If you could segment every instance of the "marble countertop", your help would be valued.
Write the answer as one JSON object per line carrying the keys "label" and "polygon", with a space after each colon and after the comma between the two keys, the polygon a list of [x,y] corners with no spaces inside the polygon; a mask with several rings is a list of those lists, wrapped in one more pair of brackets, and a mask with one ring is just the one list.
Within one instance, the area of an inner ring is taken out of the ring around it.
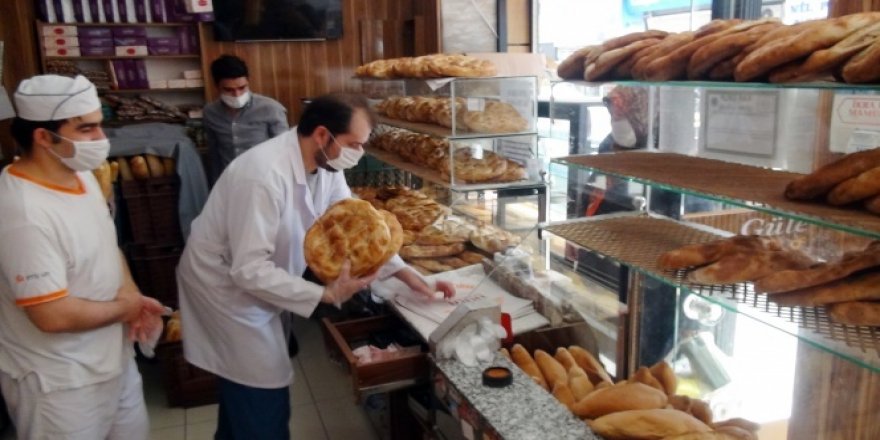
{"label": "marble countertop", "polygon": [[590,430],[588,426],[537,384],[510,361],[499,355],[491,365],[508,367],[513,372],[513,384],[503,388],[491,388],[482,385],[482,372],[488,365],[469,367],[455,360],[441,360],[431,359],[436,366],[495,430],[506,440],[571,439],[602,439]]}

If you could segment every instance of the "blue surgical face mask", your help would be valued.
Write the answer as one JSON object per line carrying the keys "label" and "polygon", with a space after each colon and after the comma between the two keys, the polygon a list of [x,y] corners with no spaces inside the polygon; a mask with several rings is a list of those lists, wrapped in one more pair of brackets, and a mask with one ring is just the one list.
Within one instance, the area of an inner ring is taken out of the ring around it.
{"label": "blue surgical face mask", "polygon": [[359,147],[358,148],[343,146],[338,143],[333,135],[329,134],[333,140],[341,149],[340,155],[334,159],[329,159],[322,148],[322,152],[327,160],[327,165],[338,171],[352,168],[357,165],[364,153],[363,149]]}
{"label": "blue surgical face mask", "polygon": [[51,148],[48,151],[62,162],[67,167],[75,171],[89,171],[98,168],[103,161],[108,157],[110,146],[108,138],[90,141],[77,141],[52,133],[56,136],[72,143],[74,147],[74,157],[63,157],[58,154]]}

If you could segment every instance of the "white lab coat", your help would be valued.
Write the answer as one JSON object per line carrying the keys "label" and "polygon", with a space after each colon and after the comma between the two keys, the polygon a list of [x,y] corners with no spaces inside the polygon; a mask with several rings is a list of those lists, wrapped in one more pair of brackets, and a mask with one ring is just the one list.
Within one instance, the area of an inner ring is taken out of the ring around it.
{"label": "white lab coat", "polygon": [[[303,255],[304,237],[309,227],[334,202],[352,196],[341,172],[333,173],[319,168],[314,194],[309,190],[295,128],[251,149],[234,160],[216,183],[202,212],[192,225],[192,230],[177,270],[185,357],[191,363],[234,382],[258,388],[280,388],[291,384],[293,376],[280,316],[284,309],[305,317],[311,314],[320,301],[324,288],[300,277],[307,267]],[[380,269],[379,278],[386,278],[406,266],[404,262],[396,256]]]}

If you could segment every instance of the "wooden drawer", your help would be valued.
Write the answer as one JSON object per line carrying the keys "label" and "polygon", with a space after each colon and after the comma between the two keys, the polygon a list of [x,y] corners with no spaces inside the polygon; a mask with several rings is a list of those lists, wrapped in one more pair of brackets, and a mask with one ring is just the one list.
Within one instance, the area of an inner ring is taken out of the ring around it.
{"label": "wooden drawer", "polygon": [[362,365],[358,365],[356,356],[352,353],[352,349],[367,343],[372,335],[405,328],[406,324],[393,315],[379,316],[339,322],[332,322],[326,318],[322,319],[324,338],[329,354],[347,367],[351,375],[353,391],[357,400],[367,394],[388,392],[427,382],[429,373],[429,365],[427,357],[427,347],[421,343],[420,354],[408,354],[399,358]]}

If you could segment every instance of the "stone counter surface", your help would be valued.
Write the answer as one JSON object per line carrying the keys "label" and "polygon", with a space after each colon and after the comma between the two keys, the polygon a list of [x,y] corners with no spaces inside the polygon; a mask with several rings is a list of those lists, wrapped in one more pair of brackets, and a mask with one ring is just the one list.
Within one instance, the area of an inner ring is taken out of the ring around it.
{"label": "stone counter surface", "polygon": [[602,439],[590,430],[588,426],[537,384],[510,361],[499,354],[490,365],[507,367],[513,374],[513,382],[510,386],[502,388],[491,388],[482,385],[482,372],[488,365],[469,367],[455,360],[431,360],[459,392],[505,440],[533,440]]}

